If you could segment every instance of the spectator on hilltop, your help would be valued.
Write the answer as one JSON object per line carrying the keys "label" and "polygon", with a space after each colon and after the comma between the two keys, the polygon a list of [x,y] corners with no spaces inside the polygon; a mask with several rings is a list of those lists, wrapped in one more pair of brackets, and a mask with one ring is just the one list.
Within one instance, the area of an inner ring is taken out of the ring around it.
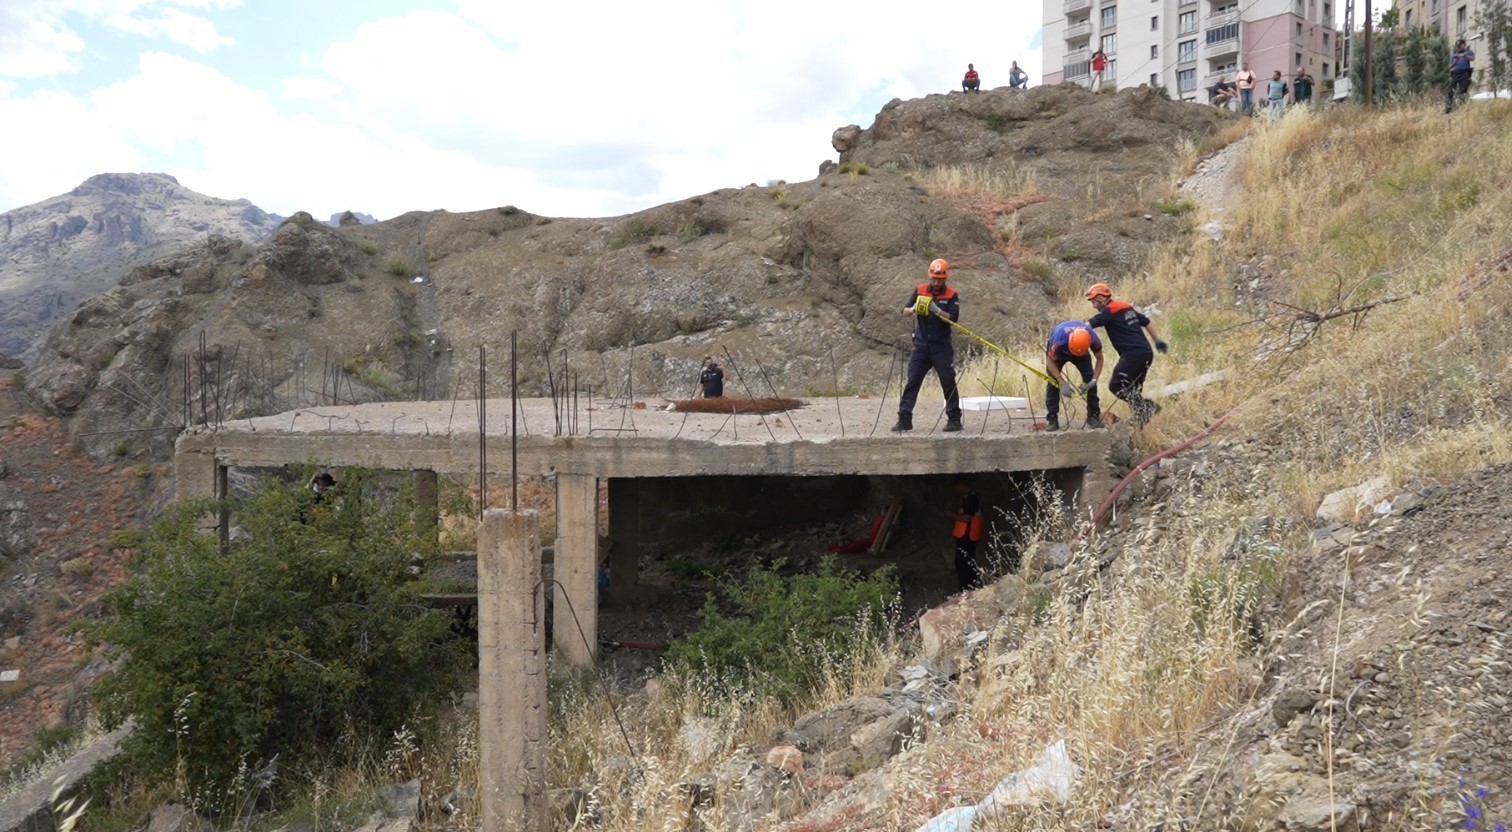
{"label": "spectator on hilltop", "polygon": [[1311,103],[1314,87],[1314,80],[1303,67],[1299,67],[1293,82],[1293,99],[1296,104],[1305,105]]}
{"label": "spectator on hilltop", "polygon": [[1027,87],[1028,75],[1014,60],[1009,74],[1010,88],[1017,89],[1022,89]]}
{"label": "spectator on hilltop", "polygon": [[1240,99],[1240,111],[1246,115],[1253,115],[1254,104],[1253,97],[1257,76],[1245,62],[1236,77],[1236,84]]}
{"label": "spectator on hilltop", "polygon": [[1100,47],[1092,55],[1090,60],[1091,78],[1090,88],[1092,92],[1100,92],[1102,87],[1107,64],[1107,57]]}
{"label": "spectator on hilltop", "polygon": [[1451,81],[1448,87],[1446,113],[1452,112],[1456,105],[1467,97],[1469,91],[1475,54],[1463,38],[1456,41],[1454,52],[1450,60]]}
{"label": "spectator on hilltop", "polygon": [[1268,115],[1273,118],[1278,118],[1284,113],[1285,103],[1285,98],[1289,91],[1288,83],[1283,79],[1280,69],[1273,71],[1273,77],[1266,82]]}
{"label": "spectator on hilltop", "polygon": [[974,69],[974,65],[969,62],[968,69],[962,81],[962,86],[963,92],[980,92],[980,81],[978,72]]}
{"label": "spectator on hilltop", "polygon": [[1210,104],[1213,106],[1227,108],[1229,104],[1236,96],[1236,88],[1234,84],[1226,80],[1226,76],[1220,75],[1218,79],[1209,89]]}

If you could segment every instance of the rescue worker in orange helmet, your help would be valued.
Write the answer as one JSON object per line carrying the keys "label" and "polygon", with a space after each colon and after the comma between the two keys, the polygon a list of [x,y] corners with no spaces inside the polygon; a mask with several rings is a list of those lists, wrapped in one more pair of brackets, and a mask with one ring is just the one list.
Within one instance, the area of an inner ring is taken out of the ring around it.
{"label": "rescue worker in orange helmet", "polygon": [[[1087,398],[1087,411],[1086,426],[1090,429],[1102,428],[1097,387],[1104,365],[1101,339],[1091,329],[1085,321],[1069,320],[1060,323],[1053,329],[1047,342],[1046,355],[1046,370],[1055,381],[1047,383],[1046,400],[1046,431],[1053,432],[1061,429],[1058,418],[1061,394],[1085,393]],[[1076,367],[1082,378],[1082,384],[1074,385],[1065,376],[1063,368],[1068,363]]]}
{"label": "rescue worker in orange helmet", "polygon": [[1113,299],[1110,287],[1103,282],[1090,286],[1085,295],[1097,311],[1087,322],[1092,329],[1104,328],[1108,340],[1120,356],[1108,385],[1111,393],[1128,403],[1137,422],[1143,425],[1160,410],[1160,406],[1142,397],[1142,388],[1155,355],[1149,347],[1152,341],[1156,351],[1165,354],[1169,347],[1158,335],[1149,318],[1129,303]]}
{"label": "rescue worker in orange helmet", "polygon": [[914,316],[915,324],[906,382],[899,404],[898,422],[890,430],[897,432],[913,430],[912,414],[922,382],[931,368],[936,372],[946,399],[947,422],[942,431],[955,432],[962,430],[962,416],[955,372],[953,366],[954,357],[950,322],[959,321],[960,295],[947,284],[950,266],[944,259],[935,259],[929,266],[927,282],[918,286],[903,311],[903,315]]}
{"label": "rescue worker in orange helmet", "polygon": [[976,558],[977,545],[982,536],[983,518],[979,496],[971,488],[965,477],[957,476],[953,482],[953,489],[961,502],[958,508],[946,512],[954,521],[952,532],[955,549],[955,566],[960,591],[965,591],[983,586]]}

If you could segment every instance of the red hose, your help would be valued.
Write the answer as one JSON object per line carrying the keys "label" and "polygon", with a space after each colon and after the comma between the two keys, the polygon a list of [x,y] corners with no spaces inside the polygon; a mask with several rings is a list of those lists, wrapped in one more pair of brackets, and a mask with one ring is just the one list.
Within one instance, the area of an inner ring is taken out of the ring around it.
{"label": "red hose", "polygon": [[1221,426],[1244,405],[1241,404],[1188,439],[1145,460],[1138,465],[1117,484],[1093,516],[1089,524],[1085,525],[1077,538],[1083,538],[1102,521],[1113,507],[1117,499],[1132,480],[1151,466],[1166,458],[1189,448],[1209,435]]}

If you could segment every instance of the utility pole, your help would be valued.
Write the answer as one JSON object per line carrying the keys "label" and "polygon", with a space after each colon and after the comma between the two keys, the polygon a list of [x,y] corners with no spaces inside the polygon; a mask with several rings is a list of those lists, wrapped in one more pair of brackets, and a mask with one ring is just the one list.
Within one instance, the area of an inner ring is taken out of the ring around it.
{"label": "utility pole", "polygon": [[1366,107],[1373,106],[1373,23],[1372,0],[1365,0],[1364,59],[1363,75],[1364,83],[1363,99]]}

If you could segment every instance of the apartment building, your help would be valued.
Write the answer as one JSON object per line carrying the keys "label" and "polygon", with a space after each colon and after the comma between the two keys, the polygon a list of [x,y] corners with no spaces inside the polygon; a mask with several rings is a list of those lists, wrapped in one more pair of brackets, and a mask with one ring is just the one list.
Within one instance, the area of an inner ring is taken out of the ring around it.
{"label": "apartment building", "polygon": [[1437,34],[1447,34],[1451,40],[1460,37],[1471,37],[1480,31],[1476,26],[1476,18],[1480,5],[1480,0],[1397,0],[1394,5],[1398,12],[1398,25],[1408,30],[1421,27]]}
{"label": "apartment building", "polygon": [[[1299,67],[1306,67],[1322,88],[1337,75],[1338,31],[1335,27],[1336,6],[1345,0],[1043,0],[1043,79],[1048,85],[1063,82],[1090,83],[1090,53],[1101,47],[1110,62],[1103,81],[1124,89],[1144,83],[1164,85],[1175,99],[1206,102],[1206,89],[1222,74],[1231,81],[1243,62],[1264,79],[1279,69],[1289,80]],[[1432,4],[1445,0],[1420,0]]]}

